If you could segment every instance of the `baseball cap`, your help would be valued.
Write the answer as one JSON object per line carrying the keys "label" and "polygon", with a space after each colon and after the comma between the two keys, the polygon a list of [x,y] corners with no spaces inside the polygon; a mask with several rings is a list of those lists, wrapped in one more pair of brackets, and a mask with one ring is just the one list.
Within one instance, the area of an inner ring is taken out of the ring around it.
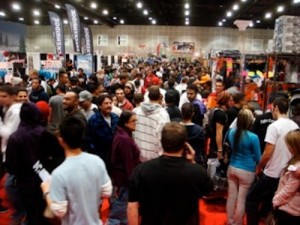
{"label": "baseball cap", "polygon": [[85,91],[81,91],[79,94],[79,102],[82,102],[88,100],[92,100],[93,96],[92,95],[89,91],[83,90]]}
{"label": "baseball cap", "polygon": [[200,80],[200,84],[203,84],[209,81],[210,81],[210,77],[207,73],[206,75],[202,76]]}

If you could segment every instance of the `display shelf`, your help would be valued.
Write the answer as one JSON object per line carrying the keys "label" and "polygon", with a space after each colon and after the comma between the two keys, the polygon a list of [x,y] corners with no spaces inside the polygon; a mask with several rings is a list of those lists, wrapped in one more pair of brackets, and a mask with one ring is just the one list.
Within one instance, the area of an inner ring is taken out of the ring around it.
{"label": "display shelf", "polygon": [[[269,53],[267,57],[267,67],[265,83],[264,94],[264,100],[263,109],[266,111],[268,98],[271,93],[278,91],[284,91],[288,93],[293,89],[300,88],[300,54],[282,53]],[[286,69],[287,65],[293,61],[293,65],[296,71],[293,71],[293,79],[288,79],[287,75],[291,75],[286,73]],[[274,75],[270,77],[270,74]]]}

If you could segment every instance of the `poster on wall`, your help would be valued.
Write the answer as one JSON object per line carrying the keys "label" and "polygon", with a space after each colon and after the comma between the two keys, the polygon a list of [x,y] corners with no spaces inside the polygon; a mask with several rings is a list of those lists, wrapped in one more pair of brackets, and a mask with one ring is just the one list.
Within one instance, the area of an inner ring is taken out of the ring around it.
{"label": "poster on wall", "polygon": [[108,46],[108,35],[98,35],[97,38],[97,45],[100,46]]}
{"label": "poster on wall", "polygon": [[26,34],[26,26],[23,24],[16,23],[3,21],[0,20],[0,51],[22,52],[26,52],[25,38]]}
{"label": "poster on wall", "polygon": [[77,69],[80,68],[82,68],[84,72],[85,72],[87,76],[90,76],[93,72],[93,55],[77,55]]}
{"label": "poster on wall", "polygon": [[174,53],[187,53],[191,54],[194,53],[195,47],[195,43],[193,42],[180,42],[176,41],[174,42],[173,43],[172,48]]}
{"label": "poster on wall", "polygon": [[127,46],[128,44],[128,36],[126,35],[121,35],[117,36],[117,45],[120,46]]}

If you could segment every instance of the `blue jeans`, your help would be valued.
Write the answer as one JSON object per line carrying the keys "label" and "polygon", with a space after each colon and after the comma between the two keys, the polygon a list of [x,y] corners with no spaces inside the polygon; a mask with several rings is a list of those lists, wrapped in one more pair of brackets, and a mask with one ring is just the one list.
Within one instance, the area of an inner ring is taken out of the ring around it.
{"label": "blue jeans", "polygon": [[114,187],[114,191],[113,195],[110,199],[110,205],[111,207],[109,216],[108,220],[107,225],[126,225],[128,224],[127,215],[128,192],[128,188],[126,187]]}
{"label": "blue jeans", "polygon": [[274,178],[264,175],[256,181],[250,190],[247,196],[246,201],[246,209],[247,225],[258,225],[260,217],[259,210],[260,203],[265,202],[269,207],[269,211],[273,210],[272,209],[272,199],[276,190],[277,190],[278,185],[279,181],[279,178]]}
{"label": "blue jeans", "polygon": [[19,189],[17,185],[16,184],[16,179],[15,175],[9,174],[8,175],[5,184],[5,189],[7,193],[8,197],[9,200],[13,207],[14,212],[13,210],[12,217],[13,221],[21,221],[26,215],[26,214],[23,203],[21,194]]}

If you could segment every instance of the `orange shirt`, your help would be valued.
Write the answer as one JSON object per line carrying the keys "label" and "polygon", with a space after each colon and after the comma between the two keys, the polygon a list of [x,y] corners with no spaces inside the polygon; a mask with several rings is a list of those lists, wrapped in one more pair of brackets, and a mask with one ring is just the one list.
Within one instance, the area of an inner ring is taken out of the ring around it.
{"label": "orange shirt", "polygon": [[214,92],[210,94],[207,99],[207,109],[212,109],[216,107],[217,107],[217,94],[218,93]]}

